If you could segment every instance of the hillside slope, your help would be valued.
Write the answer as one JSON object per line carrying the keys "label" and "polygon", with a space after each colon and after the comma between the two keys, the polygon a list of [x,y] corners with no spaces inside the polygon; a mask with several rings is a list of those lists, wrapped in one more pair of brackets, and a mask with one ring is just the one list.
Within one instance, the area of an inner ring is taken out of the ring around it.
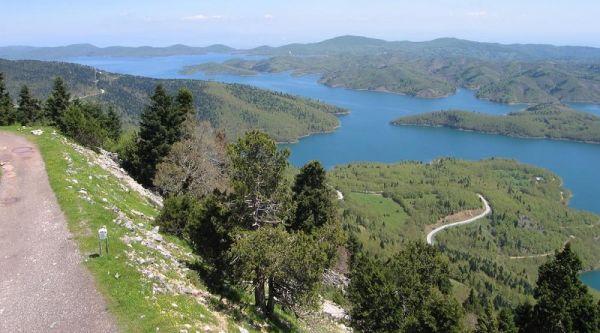
{"label": "hillside slope", "polygon": [[544,262],[548,254],[570,242],[582,260],[586,270],[598,268],[600,264],[600,245],[597,241],[600,231],[600,216],[568,208],[569,193],[558,176],[546,170],[509,160],[493,159],[478,161],[463,161],[450,158],[437,160],[430,163],[406,162],[393,164],[361,163],[335,167],[329,174],[329,183],[344,193],[343,212],[344,222],[363,244],[368,253],[389,256],[412,240],[425,241],[427,234],[439,226],[479,215],[483,212],[478,193],[485,197],[491,207],[491,214],[473,223],[444,230],[435,235],[435,245],[449,257],[452,263],[452,277],[456,282],[456,295],[463,301],[471,288],[498,305],[514,305],[531,298],[537,275],[537,267]]}
{"label": "hillside slope", "polygon": [[[315,324],[326,332],[337,332],[343,329],[330,318],[319,312],[308,322],[295,318],[288,313],[278,310],[279,321],[267,321],[259,315],[251,304],[250,297],[241,290],[231,290],[230,298],[211,294],[204,285],[200,274],[193,269],[203,265],[186,244],[171,236],[162,234],[152,225],[162,199],[142,188],[120,169],[107,153],[98,154],[75,144],[49,128],[43,128],[42,136],[35,136],[19,127],[1,127],[0,131],[7,131],[21,135],[38,145],[43,156],[50,184],[67,219],[69,229],[80,252],[85,258],[84,265],[94,276],[98,288],[107,300],[109,310],[116,318],[122,332],[283,332],[310,331]],[[107,226],[109,238],[109,253],[98,256],[98,241],[97,230],[103,226]]]}
{"label": "hillside slope", "polygon": [[87,66],[58,62],[24,61],[12,61],[0,59],[0,72],[4,73],[5,79],[9,92],[15,99],[22,84],[27,84],[35,97],[44,99],[49,95],[54,77],[63,77],[73,96],[89,100],[95,100],[115,107],[134,123],[149,100],[149,96],[157,84],[163,84],[171,94],[181,87],[187,87],[194,95],[199,119],[210,121],[214,127],[224,130],[228,138],[234,139],[249,129],[262,129],[278,141],[283,142],[295,141],[300,137],[313,133],[332,131],[340,124],[335,115],[346,113],[343,109],[316,101],[238,84],[226,84],[195,80],[162,80],[103,72]]}
{"label": "hillside slope", "polygon": [[507,45],[491,43],[483,43],[447,38],[424,42],[392,42],[353,36],[344,36],[317,43],[287,45],[275,48],[263,47],[248,51],[256,54],[267,55],[271,58],[260,60],[247,60],[233,59],[222,64],[212,63],[185,67],[181,73],[188,74],[200,71],[212,73],[224,73],[249,75],[255,73],[294,71],[295,74],[321,74],[320,82],[329,86],[380,91],[387,91],[421,97],[434,98],[443,97],[453,93],[460,87],[477,90],[477,97],[504,103],[537,103],[562,101],[600,103],[600,49],[588,47],[559,47],[548,45]]}

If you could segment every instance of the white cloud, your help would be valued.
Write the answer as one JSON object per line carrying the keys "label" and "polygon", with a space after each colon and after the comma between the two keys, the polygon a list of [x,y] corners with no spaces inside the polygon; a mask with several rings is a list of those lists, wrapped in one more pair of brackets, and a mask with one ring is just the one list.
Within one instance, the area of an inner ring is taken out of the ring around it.
{"label": "white cloud", "polygon": [[190,16],[186,17],[183,17],[182,20],[191,21],[202,21],[215,20],[219,20],[226,19],[226,17],[222,15],[207,15],[199,14],[197,15]]}
{"label": "white cloud", "polygon": [[487,16],[488,13],[484,10],[480,10],[482,11],[470,11],[464,14],[467,16],[472,17],[483,17]]}
{"label": "white cloud", "polygon": [[265,14],[263,17],[264,19],[269,20],[273,19],[275,17],[271,14]]}

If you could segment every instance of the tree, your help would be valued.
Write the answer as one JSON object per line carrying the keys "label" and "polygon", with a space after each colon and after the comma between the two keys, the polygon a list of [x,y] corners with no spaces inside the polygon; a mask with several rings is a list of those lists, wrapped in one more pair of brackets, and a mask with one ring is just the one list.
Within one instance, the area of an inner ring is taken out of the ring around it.
{"label": "tree", "polygon": [[66,135],[74,139],[82,145],[95,149],[103,147],[109,138],[108,128],[106,126],[107,116],[100,105],[91,103],[81,103],[77,101],[69,106],[62,115],[60,121],[62,125],[61,131]]}
{"label": "tree", "polygon": [[12,101],[9,93],[6,88],[4,81],[3,73],[0,73],[0,126],[4,126],[13,124],[16,120],[16,115]]}
{"label": "tree", "polygon": [[498,315],[498,328],[499,332],[506,333],[517,333],[518,331],[513,314],[513,311],[509,308],[504,307],[500,311]]}
{"label": "tree", "polygon": [[556,253],[554,258],[540,266],[534,296],[537,302],[533,308],[532,315],[533,328],[529,331],[546,332],[600,332],[600,315],[598,307],[594,302],[585,285],[579,280],[578,275],[582,268],[582,264],[577,255],[573,252],[569,243],[561,251]]}
{"label": "tree", "polygon": [[388,260],[373,259],[363,254],[358,256],[352,269],[348,295],[353,304],[351,315],[351,324],[357,330],[363,332],[457,332],[461,330],[460,322],[462,315],[462,310],[452,295],[447,260],[434,248],[421,243],[412,243]]}
{"label": "tree", "polygon": [[109,107],[106,117],[105,125],[109,136],[114,142],[118,141],[122,133],[122,123],[121,118],[114,109],[113,107]]}
{"label": "tree", "polygon": [[18,100],[17,115],[17,120],[21,125],[25,126],[41,122],[43,118],[42,110],[40,101],[32,97],[30,93],[29,88],[25,85],[23,85],[20,91]]}
{"label": "tree", "polygon": [[[189,217],[185,231],[191,244],[194,249],[205,261],[211,265],[210,271],[208,275],[208,282],[213,286],[220,287],[224,285],[225,277],[230,270],[227,253],[230,249],[234,239],[232,238],[235,225],[235,220],[231,218],[231,211],[228,204],[230,199],[227,195],[218,191],[215,191],[200,200],[197,208],[192,211]],[[234,267],[238,263],[233,263]]]}
{"label": "tree", "polygon": [[273,140],[266,134],[256,130],[248,132],[234,144],[228,145],[227,152],[230,162],[230,179],[237,198],[238,216],[248,229],[257,229],[266,225],[276,225],[284,222],[288,216],[289,203],[286,199],[287,193],[284,181],[284,172],[288,165],[287,159],[289,155],[289,150],[279,150]]}
{"label": "tree", "polygon": [[199,199],[212,192],[216,189],[220,191],[226,191],[229,187],[229,181],[226,174],[227,162],[225,151],[225,144],[218,136],[208,122],[199,122],[191,119],[187,124],[183,140],[174,144],[166,157],[157,167],[157,171],[153,182],[157,189],[165,196],[187,194]]}
{"label": "tree", "polygon": [[290,228],[294,230],[302,230],[306,232],[310,232],[315,228],[320,227],[334,219],[336,214],[332,191],[326,186],[326,173],[319,161],[311,161],[302,167],[299,174],[295,177],[295,182],[292,188],[293,196],[293,200],[295,204],[295,211]]}
{"label": "tree", "polygon": [[[251,277],[254,290],[256,306],[266,314],[270,314],[267,305],[265,295],[265,286],[271,277],[278,269],[277,261],[272,256],[280,260],[285,252],[280,251],[278,242],[284,241],[285,237],[277,226],[282,224],[287,218],[286,205],[286,189],[283,180],[283,173],[288,165],[287,158],[290,152],[286,150],[280,151],[273,140],[267,134],[254,130],[247,133],[234,144],[228,146],[227,153],[230,160],[230,177],[235,195],[235,214],[243,229],[256,232],[242,232],[231,253],[233,260],[241,256],[244,266],[240,265],[238,282],[246,277]],[[253,250],[252,247],[265,247],[260,249]],[[266,226],[270,228],[266,230],[259,230]]]}
{"label": "tree", "polygon": [[180,195],[178,196],[172,196],[168,197],[164,200],[163,207],[156,219],[156,224],[165,232],[181,238],[187,238],[185,234],[188,224],[192,219],[195,210],[199,208],[199,204],[198,201],[191,197],[186,195]]}
{"label": "tree", "polygon": [[141,115],[139,135],[137,144],[136,163],[125,163],[134,169],[130,171],[143,186],[151,186],[155,175],[157,166],[169,152],[172,145],[181,139],[182,122],[177,112],[173,107],[173,101],[172,97],[168,95],[162,85],[157,85],[151,98],[151,102]]}
{"label": "tree", "polygon": [[175,105],[179,115],[181,117],[180,122],[185,120],[189,116],[195,117],[195,111],[193,94],[189,89],[185,88],[179,89],[175,98]]}
{"label": "tree", "polygon": [[498,323],[494,311],[494,309],[490,301],[488,300],[484,308],[482,313],[479,314],[477,322],[476,333],[499,333]]}
{"label": "tree", "polygon": [[62,118],[63,114],[71,104],[70,99],[71,98],[66,86],[62,78],[58,77],[54,81],[53,88],[51,94],[46,101],[46,105],[45,109],[46,117],[50,123],[50,125],[56,126],[60,129],[63,130]]}
{"label": "tree", "polygon": [[294,310],[306,305],[314,304],[324,271],[332,264],[332,254],[343,241],[339,221],[334,219],[310,233],[288,230],[286,226],[292,212],[291,206],[290,189],[284,177],[284,172],[287,166],[288,151],[278,149],[274,141],[267,135],[259,131],[250,131],[227,149],[230,162],[229,175],[234,191],[231,204],[232,210],[232,218],[235,223],[232,236],[233,242],[228,254],[232,276],[238,284],[247,284],[248,280],[254,291],[256,307],[266,315],[272,316],[276,303]]}

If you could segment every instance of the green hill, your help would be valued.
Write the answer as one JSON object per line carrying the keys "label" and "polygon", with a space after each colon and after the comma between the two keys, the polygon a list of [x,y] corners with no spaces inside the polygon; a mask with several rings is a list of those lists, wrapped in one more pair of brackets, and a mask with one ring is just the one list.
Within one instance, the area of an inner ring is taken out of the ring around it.
{"label": "green hill", "polygon": [[101,102],[115,107],[134,122],[148,102],[148,98],[157,84],[163,84],[168,91],[173,93],[181,87],[187,87],[194,94],[198,117],[211,122],[214,127],[222,129],[229,138],[236,138],[249,129],[261,129],[268,133],[278,141],[285,142],[294,141],[303,136],[313,133],[331,131],[338,126],[339,122],[335,115],[345,113],[343,109],[312,100],[237,84],[226,84],[194,80],[162,80],[98,71],[91,67],[61,62],[19,61],[0,60],[0,72],[4,73],[7,87],[12,96],[16,98],[21,84],[27,84],[35,97],[44,99],[49,95],[53,79],[60,76],[64,79],[73,96]]}
{"label": "green hill", "polygon": [[388,256],[410,241],[425,239],[427,233],[444,221],[447,216],[460,220],[460,216],[454,214],[462,212],[463,218],[474,215],[483,206],[476,194],[481,193],[491,204],[492,214],[474,223],[447,229],[437,234],[435,243],[452,261],[452,277],[456,282],[456,295],[463,300],[470,287],[486,297],[496,305],[517,304],[531,297],[537,274],[537,267],[568,240],[583,260],[585,269],[597,268],[600,264],[600,246],[596,240],[600,233],[600,216],[568,208],[569,192],[563,188],[561,179],[550,171],[508,160],[492,159],[473,162],[442,158],[431,163],[407,162],[394,164],[360,163],[336,167],[329,173],[329,183],[345,195],[341,203],[344,222],[349,230],[357,235],[367,251],[373,255]]}
{"label": "green hill", "polygon": [[392,124],[401,125],[435,126],[512,136],[535,138],[563,139],[570,140],[600,143],[600,117],[590,114],[573,110],[563,105],[557,104],[540,104],[528,108],[523,111],[510,113],[504,116],[496,116],[473,112],[453,110],[433,112],[405,117],[395,120]]}
{"label": "green hill", "polygon": [[276,48],[262,47],[248,52],[271,56],[262,60],[247,60],[233,59],[223,64],[214,63],[185,67],[182,72],[188,74],[200,71],[212,73],[225,73],[241,75],[292,71],[296,74],[321,74],[320,82],[330,86],[339,86],[355,89],[387,91],[421,97],[443,97],[453,93],[461,86],[476,90],[479,98],[506,103],[539,103],[563,101],[600,103],[600,49],[584,47],[559,47],[547,45],[508,45],[475,42],[448,38],[425,42],[389,42],[361,37],[345,36],[317,43],[307,44],[292,44]]}

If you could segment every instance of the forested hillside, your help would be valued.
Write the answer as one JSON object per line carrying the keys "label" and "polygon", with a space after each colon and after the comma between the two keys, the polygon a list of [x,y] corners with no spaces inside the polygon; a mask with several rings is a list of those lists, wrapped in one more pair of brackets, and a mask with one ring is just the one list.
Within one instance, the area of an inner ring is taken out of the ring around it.
{"label": "forested hillside", "polygon": [[182,71],[189,74],[200,71],[249,75],[254,73],[292,71],[296,74],[321,74],[320,82],[330,86],[339,86],[355,89],[387,91],[421,97],[436,98],[454,93],[457,88],[464,87],[478,91],[476,97],[506,103],[579,102],[600,102],[600,49],[585,47],[557,47],[546,45],[508,45],[474,42],[449,38],[420,43],[404,42],[393,42],[348,36],[311,44],[295,44],[274,48],[262,47],[249,52],[272,56],[267,59],[246,61],[235,59],[222,64],[212,63],[186,67]]}
{"label": "forested hillside", "polygon": [[390,256],[410,242],[425,239],[427,233],[440,224],[474,215],[483,208],[477,194],[482,194],[492,206],[492,214],[478,222],[445,230],[436,235],[436,246],[451,259],[451,276],[455,281],[455,294],[463,301],[467,296],[469,289],[474,289],[477,295],[493,302],[496,308],[509,304],[513,306],[524,300],[531,298],[537,275],[537,267],[568,241],[584,261],[584,269],[597,268],[600,263],[599,246],[595,239],[599,234],[600,218],[596,215],[568,208],[569,192],[562,187],[560,178],[545,170],[513,161],[494,159],[472,162],[449,159],[441,159],[428,164],[409,162],[394,164],[362,163],[336,167],[330,174],[330,183],[344,193],[342,204],[344,222],[368,252],[374,255]]}
{"label": "forested hillside", "polygon": [[7,88],[12,96],[17,96],[22,84],[26,84],[35,98],[44,99],[50,94],[54,77],[62,77],[74,98],[99,102],[113,106],[134,124],[148,101],[148,97],[158,83],[162,84],[168,92],[172,93],[183,87],[188,88],[196,98],[195,105],[199,119],[210,121],[214,127],[222,129],[229,138],[236,138],[249,129],[261,129],[273,136],[278,141],[293,141],[301,137],[312,133],[330,131],[336,128],[340,121],[333,115],[346,112],[345,110],[316,101],[242,85],[234,85],[194,80],[162,80],[103,72],[87,66],[57,62],[25,61],[0,60],[0,72],[4,73]]}
{"label": "forested hillside", "polygon": [[518,112],[513,112],[503,116],[496,116],[459,110],[450,110],[427,113],[400,118],[391,123],[398,125],[437,126],[488,133],[522,137],[560,139],[600,143],[600,118],[592,114],[576,111],[560,104],[539,104]]}

